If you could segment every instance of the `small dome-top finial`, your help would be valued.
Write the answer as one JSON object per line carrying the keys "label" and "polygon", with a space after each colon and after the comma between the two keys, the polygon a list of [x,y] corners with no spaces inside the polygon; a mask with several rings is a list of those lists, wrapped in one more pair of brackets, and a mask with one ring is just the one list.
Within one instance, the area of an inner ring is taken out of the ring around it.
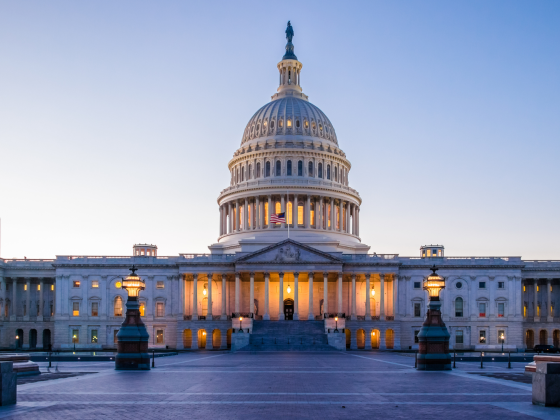
{"label": "small dome-top finial", "polygon": [[288,21],[286,31],[285,30],[287,42],[285,49],[286,47],[286,54],[284,55],[282,59],[292,59],[297,60],[297,58],[294,53],[294,45],[292,44],[292,40],[294,35],[294,31],[292,26],[291,25],[290,21]]}

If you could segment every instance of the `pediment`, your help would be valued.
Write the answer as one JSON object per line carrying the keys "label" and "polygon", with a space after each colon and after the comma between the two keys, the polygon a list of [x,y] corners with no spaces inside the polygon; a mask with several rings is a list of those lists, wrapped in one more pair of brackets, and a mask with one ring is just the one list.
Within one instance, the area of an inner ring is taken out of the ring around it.
{"label": "pediment", "polygon": [[289,239],[285,240],[240,258],[236,263],[261,263],[265,262],[272,263],[303,263],[336,264],[342,264],[341,260],[327,253],[318,250],[314,248]]}

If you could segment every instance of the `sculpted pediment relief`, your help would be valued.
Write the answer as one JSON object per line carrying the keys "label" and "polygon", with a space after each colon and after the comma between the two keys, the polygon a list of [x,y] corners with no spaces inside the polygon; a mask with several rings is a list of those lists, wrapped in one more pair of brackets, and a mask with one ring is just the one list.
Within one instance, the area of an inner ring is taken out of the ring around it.
{"label": "sculpted pediment relief", "polygon": [[278,263],[341,263],[341,260],[328,254],[310,247],[291,240],[285,240],[239,259],[237,263],[255,263],[259,262]]}

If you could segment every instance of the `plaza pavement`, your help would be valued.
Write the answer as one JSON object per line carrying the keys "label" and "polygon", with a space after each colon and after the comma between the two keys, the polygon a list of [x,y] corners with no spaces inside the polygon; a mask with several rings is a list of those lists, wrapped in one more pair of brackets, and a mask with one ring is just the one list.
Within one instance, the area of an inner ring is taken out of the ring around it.
{"label": "plaza pavement", "polygon": [[[131,372],[115,371],[113,362],[67,362],[58,364],[59,372],[98,372],[93,374],[18,385],[18,406],[0,407],[0,419],[132,419],[137,420],[182,418],[197,419],[279,419],[292,418],[319,419],[360,418],[447,419],[560,419],[560,408],[544,408],[531,405],[531,385],[483,376],[479,373],[521,373],[525,363],[513,363],[513,369],[508,370],[505,363],[485,363],[485,369],[480,369],[478,363],[460,362],[452,372],[421,372],[414,370],[414,358],[392,353],[380,352],[275,353],[209,352],[184,353],[176,356],[156,359],[156,368],[148,372]],[[40,363],[42,371],[46,371],[46,363]]]}

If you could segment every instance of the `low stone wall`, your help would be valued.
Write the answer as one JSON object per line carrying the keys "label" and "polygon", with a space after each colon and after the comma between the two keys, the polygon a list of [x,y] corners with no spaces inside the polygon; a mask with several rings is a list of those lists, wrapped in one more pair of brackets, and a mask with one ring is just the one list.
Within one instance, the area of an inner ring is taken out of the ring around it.
{"label": "low stone wall", "polygon": [[240,349],[249,345],[250,341],[250,334],[248,333],[237,333],[232,335],[231,342],[231,351],[234,352]]}
{"label": "low stone wall", "polygon": [[346,351],[346,337],[345,333],[340,332],[342,333],[329,333],[327,334],[328,340],[328,344],[338,350]]}
{"label": "low stone wall", "polygon": [[13,365],[13,372],[18,376],[35,375],[40,373],[37,363],[30,361],[30,354],[15,353],[0,354],[0,362],[11,362]]}
{"label": "low stone wall", "polygon": [[0,364],[0,405],[3,406],[16,404],[17,400],[17,373],[13,369],[13,362],[9,361],[1,361]]}
{"label": "low stone wall", "polygon": [[560,407],[560,356],[535,356],[536,370],[533,374],[532,389],[532,403],[536,405],[558,407]]}

